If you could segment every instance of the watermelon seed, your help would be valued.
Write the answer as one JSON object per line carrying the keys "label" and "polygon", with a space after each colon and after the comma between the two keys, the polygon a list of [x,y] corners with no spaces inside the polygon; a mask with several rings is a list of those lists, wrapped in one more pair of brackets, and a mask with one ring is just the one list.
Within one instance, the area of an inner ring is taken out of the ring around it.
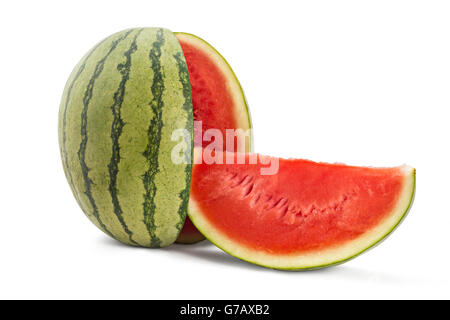
{"label": "watermelon seed", "polygon": [[247,197],[252,191],[254,186],[254,183],[249,184],[251,185],[245,187],[244,192],[244,193],[243,197]]}

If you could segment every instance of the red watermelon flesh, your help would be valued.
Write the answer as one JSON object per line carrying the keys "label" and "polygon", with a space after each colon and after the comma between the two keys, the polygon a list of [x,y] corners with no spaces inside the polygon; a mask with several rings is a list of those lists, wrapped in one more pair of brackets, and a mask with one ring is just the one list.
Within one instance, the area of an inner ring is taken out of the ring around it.
{"label": "red watermelon flesh", "polygon": [[[202,140],[202,134],[209,129],[219,129],[224,137],[226,136],[226,129],[242,129],[246,130],[251,128],[251,124],[247,106],[241,87],[234,73],[223,57],[211,46],[203,40],[195,36],[184,33],[175,33],[181,45],[187,63],[189,74],[192,94],[194,121],[201,121],[202,125],[194,130],[195,142],[198,138],[204,148],[211,142]],[[204,236],[199,232],[187,216],[185,224],[177,240],[178,243],[194,243],[203,240]],[[237,137],[234,144],[226,146],[224,138],[223,150],[247,152],[251,150],[251,135],[242,150],[237,150]]]}
{"label": "red watermelon flesh", "polygon": [[[407,166],[388,168],[359,167],[336,164],[318,163],[306,160],[296,159],[258,158],[257,164],[249,164],[251,155],[246,154],[245,164],[195,164],[192,175],[189,214],[194,223],[210,241],[236,257],[261,265],[279,269],[307,269],[321,267],[345,261],[368,249],[388,235],[398,224],[407,213],[414,195],[415,170]],[[273,175],[261,175],[261,168],[266,168],[270,159],[278,162],[279,166],[278,173]],[[236,163],[237,155],[228,153],[228,157],[234,158]],[[226,153],[219,156],[226,163]],[[196,150],[197,162],[199,151]]]}

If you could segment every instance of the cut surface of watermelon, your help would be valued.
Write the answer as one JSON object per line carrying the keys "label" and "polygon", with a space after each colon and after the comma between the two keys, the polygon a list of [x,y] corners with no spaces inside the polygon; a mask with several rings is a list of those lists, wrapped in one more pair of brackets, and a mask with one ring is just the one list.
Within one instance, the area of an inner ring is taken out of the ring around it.
{"label": "cut surface of watermelon", "polygon": [[[194,164],[189,205],[189,216],[199,230],[212,242],[233,256],[257,264],[278,269],[309,269],[327,266],[345,261],[363,252],[383,239],[396,227],[406,214],[412,202],[415,186],[415,169],[405,166],[386,168],[359,167],[336,164],[318,163],[306,160],[295,159],[259,158],[256,164],[249,164],[251,155],[246,154],[244,164],[222,164]],[[261,175],[261,168],[267,167],[268,159],[278,162],[278,172],[273,175]],[[234,158],[237,163],[237,154],[222,153],[223,163],[227,163],[226,159]],[[198,163],[202,151],[197,148],[194,153]]]}
{"label": "cut surface of watermelon", "polygon": [[[188,66],[193,102],[194,121],[202,121],[201,127],[194,128],[195,141],[199,138],[205,148],[210,142],[202,140],[202,134],[209,129],[215,129],[220,130],[222,136],[226,137],[226,129],[241,129],[246,130],[251,128],[250,116],[242,89],[234,73],[224,58],[209,44],[196,36],[185,33],[174,33],[180,43]],[[185,224],[177,240],[178,243],[194,243],[205,239],[192,224],[187,216]],[[236,138],[234,145],[227,147],[224,142],[224,150],[246,152],[251,151],[252,142],[251,131],[246,144],[239,149]]]}

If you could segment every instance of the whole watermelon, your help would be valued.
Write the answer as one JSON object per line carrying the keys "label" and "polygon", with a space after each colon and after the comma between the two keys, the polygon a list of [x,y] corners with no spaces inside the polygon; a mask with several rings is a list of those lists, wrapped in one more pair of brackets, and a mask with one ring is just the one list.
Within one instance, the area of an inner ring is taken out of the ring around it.
{"label": "whole watermelon", "polygon": [[[111,237],[130,245],[150,247],[163,247],[171,244],[176,240],[185,221],[188,203],[192,166],[189,160],[182,164],[171,161],[171,153],[175,145],[181,142],[170,139],[174,130],[183,129],[192,134],[193,123],[191,90],[186,62],[179,42],[171,31],[158,28],[142,28],[122,31],[107,38],[90,50],[74,69],[66,85],[60,106],[59,123],[59,143],[65,173],[75,197],[87,217],[99,228]],[[186,158],[192,157],[192,137],[184,142]]]}

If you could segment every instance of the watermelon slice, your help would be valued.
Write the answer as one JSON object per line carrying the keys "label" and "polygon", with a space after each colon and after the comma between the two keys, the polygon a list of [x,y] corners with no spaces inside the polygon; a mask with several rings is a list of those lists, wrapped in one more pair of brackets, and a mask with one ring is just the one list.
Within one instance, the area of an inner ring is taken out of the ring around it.
{"label": "watermelon slice", "polygon": [[[194,121],[202,121],[201,127],[195,127],[194,137],[210,129],[219,129],[225,138],[227,129],[241,129],[246,130],[251,128],[250,116],[242,89],[233,71],[226,61],[214,48],[205,41],[193,35],[185,33],[175,33],[181,45],[187,63],[192,93]],[[176,243],[194,243],[203,240],[204,236],[199,232],[187,217],[183,228]],[[250,152],[253,144],[251,133],[250,131],[246,144],[238,145],[237,141],[226,149],[224,142],[224,150],[231,151]],[[209,143],[202,140],[200,135],[200,143],[204,146]]]}
{"label": "watermelon slice", "polygon": [[[391,168],[357,167],[340,164],[329,164],[297,159],[282,159],[258,156],[255,162],[255,155],[217,152],[214,158],[221,159],[224,164],[206,164],[202,159],[202,151],[197,148],[191,184],[191,193],[188,212],[193,223],[209,240],[233,256],[252,263],[276,269],[313,269],[341,263],[354,257],[377,244],[393,231],[405,216],[412,203],[415,187],[415,169],[405,165]],[[263,176],[261,169],[268,169],[270,162],[277,165],[277,173]],[[238,156],[243,156],[245,160],[238,164]],[[231,158],[235,164],[229,164]]]}

